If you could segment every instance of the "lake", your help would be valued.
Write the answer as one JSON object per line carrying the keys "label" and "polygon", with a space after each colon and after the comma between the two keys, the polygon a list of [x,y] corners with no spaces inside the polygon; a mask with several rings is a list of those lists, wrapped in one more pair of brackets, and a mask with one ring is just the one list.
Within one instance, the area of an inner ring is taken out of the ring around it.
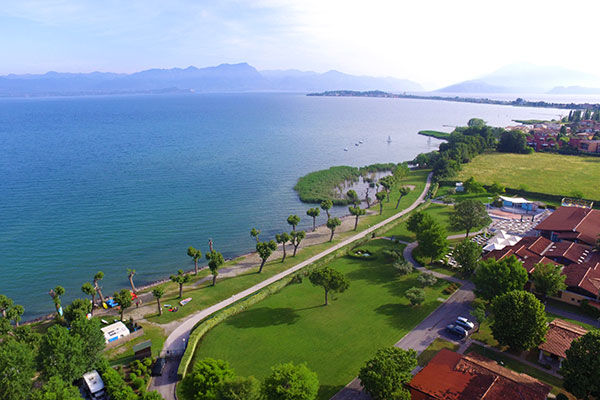
{"label": "lake", "polygon": [[[478,116],[492,125],[506,125],[516,118],[553,118],[566,111],[424,100],[312,97],[295,94],[199,94],[18,99],[0,99],[0,291],[26,307],[25,320],[53,311],[53,304],[47,290],[59,284],[66,288],[65,302],[82,295],[79,288],[99,270],[105,271],[104,293],[109,294],[118,288],[128,286],[126,268],[136,268],[138,286],[167,276],[180,268],[189,269],[194,265],[185,252],[190,244],[205,252],[209,238],[227,258],[252,251],[255,243],[248,233],[252,226],[264,231],[260,238],[271,239],[274,233],[289,229],[285,218],[295,212],[302,218],[301,228],[311,227],[311,219],[304,214],[309,205],[300,203],[293,188],[297,178],[311,171],[338,165],[360,166],[376,162],[397,162],[409,160],[419,153],[436,149],[440,141],[416,134],[421,129],[449,130]],[[335,209],[336,215],[346,214],[346,207]]]}

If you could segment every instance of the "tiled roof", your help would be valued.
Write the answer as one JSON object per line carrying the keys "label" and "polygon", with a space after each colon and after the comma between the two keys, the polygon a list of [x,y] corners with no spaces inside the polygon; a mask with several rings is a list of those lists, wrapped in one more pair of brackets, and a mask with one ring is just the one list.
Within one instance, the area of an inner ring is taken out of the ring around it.
{"label": "tiled roof", "polygon": [[600,233],[600,210],[575,207],[564,207],[559,208],[535,227],[535,229],[543,231],[549,231],[560,232],[559,237],[565,239],[578,239],[588,244],[593,245]]}
{"label": "tiled roof", "polygon": [[443,348],[410,382],[409,387],[434,399],[455,400],[472,400],[479,399],[493,400],[510,399],[531,400],[546,399],[551,387],[527,375],[517,373],[500,366],[496,362],[474,353],[465,356]]}
{"label": "tiled roof", "polygon": [[589,262],[581,264],[572,264],[564,268],[562,272],[566,276],[565,283],[568,287],[574,287],[585,290],[593,296],[596,296],[600,290],[600,263],[596,262]]}
{"label": "tiled roof", "polygon": [[542,343],[539,348],[551,354],[564,358],[566,357],[566,351],[570,348],[572,341],[586,334],[588,331],[580,326],[568,322],[560,319],[554,319],[549,325],[549,329],[546,336],[546,342]]}

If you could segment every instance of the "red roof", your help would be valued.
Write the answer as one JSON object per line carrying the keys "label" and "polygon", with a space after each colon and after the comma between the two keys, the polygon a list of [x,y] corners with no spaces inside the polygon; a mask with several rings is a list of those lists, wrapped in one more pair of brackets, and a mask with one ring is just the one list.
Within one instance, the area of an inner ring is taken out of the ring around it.
{"label": "red roof", "polygon": [[566,351],[570,348],[572,341],[586,334],[588,331],[580,326],[560,319],[556,319],[549,323],[549,329],[546,335],[546,341],[539,346],[539,349],[543,350],[551,354],[564,358],[566,358]]}
{"label": "red roof", "polygon": [[568,287],[575,287],[586,291],[593,296],[599,295],[600,287],[600,262],[589,262],[582,264],[572,264],[564,268],[562,272],[566,276],[565,283]]}
{"label": "red roof", "polygon": [[443,348],[419,373],[413,377],[408,386],[414,398],[422,398],[452,400],[473,400],[478,399],[494,400],[509,399],[532,400],[545,400],[550,391],[551,387],[527,375],[514,372],[499,365],[496,362],[474,353],[462,355]]}
{"label": "red roof", "polygon": [[560,238],[573,240],[578,239],[590,245],[594,245],[600,233],[600,211],[592,209],[573,207],[564,207],[559,208],[535,227],[536,230],[555,232],[559,233]]}
{"label": "red roof", "polygon": [[497,260],[501,260],[514,254],[523,264],[528,273],[532,273],[538,263],[560,265],[551,259],[546,257],[545,254],[552,246],[553,242],[543,237],[525,237],[512,246],[507,246],[500,250],[494,250],[490,252],[483,257],[485,259],[494,258]]}

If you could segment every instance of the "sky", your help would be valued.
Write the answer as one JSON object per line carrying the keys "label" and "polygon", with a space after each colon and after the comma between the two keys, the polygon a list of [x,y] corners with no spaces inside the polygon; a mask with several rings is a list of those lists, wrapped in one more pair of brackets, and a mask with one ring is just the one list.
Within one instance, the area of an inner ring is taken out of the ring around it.
{"label": "sky", "polygon": [[200,67],[229,63],[247,62],[259,69],[296,69],[323,72],[333,69],[352,74],[394,77],[415,80],[430,89],[485,75],[507,64],[522,63],[558,66],[595,74],[600,68],[600,51],[596,50],[597,21],[600,16],[600,1],[477,0],[362,1],[344,0],[221,0],[217,1],[189,0],[22,0],[16,1],[2,0],[0,7],[0,73],[89,72],[94,71],[133,72],[145,69],[195,66]]}

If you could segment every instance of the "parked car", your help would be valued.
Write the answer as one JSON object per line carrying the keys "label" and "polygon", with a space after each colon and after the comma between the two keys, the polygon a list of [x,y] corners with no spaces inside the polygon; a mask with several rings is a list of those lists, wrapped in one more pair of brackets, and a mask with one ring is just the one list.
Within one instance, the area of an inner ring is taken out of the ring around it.
{"label": "parked car", "polygon": [[473,329],[475,325],[465,317],[460,317],[460,316],[456,318],[455,324],[460,326],[467,330],[467,331]]}
{"label": "parked car", "polygon": [[161,376],[164,368],[165,366],[166,360],[163,358],[157,358],[152,368],[151,375],[154,376]]}
{"label": "parked car", "polygon": [[460,337],[461,339],[467,337],[468,334],[466,330],[462,327],[458,325],[454,324],[448,324],[446,328],[447,331],[452,334]]}

